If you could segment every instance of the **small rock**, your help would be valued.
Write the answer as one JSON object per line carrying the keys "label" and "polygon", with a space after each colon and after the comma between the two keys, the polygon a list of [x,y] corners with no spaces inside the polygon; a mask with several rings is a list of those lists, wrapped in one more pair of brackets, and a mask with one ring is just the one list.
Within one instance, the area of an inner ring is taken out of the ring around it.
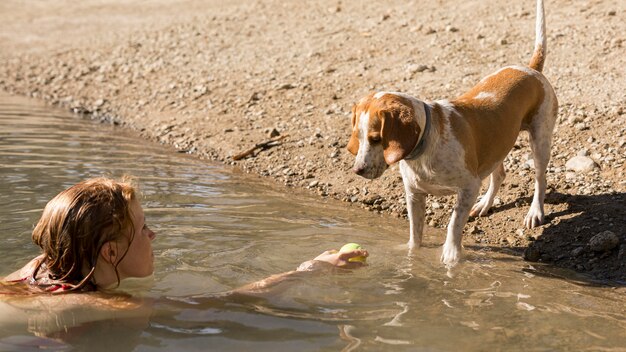
{"label": "small rock", "polygon": [[568,118],[567,122],[571,125],[577,125],[575,124],[580,123],[583,121],[583,117],[579,115],[572,115]]}
{"label": "small rock", "polygon": [[407,67],[407,71],[412,74],[418,72],[422,72],[428,69],[428,66],[421,64],[412,64],[408,66]]}
{"label": "small rock", "polygon": [[577,156],[588,156],[589,154],[589,153],[588,149],[584,148],[579,151],[578,150]]}
{"label": "small rock", "polygon": [[434,209],[441,209],[442,207],[440,203],[436,202],[432,202],[431,204],[431,208]]}
{"label": "small rock", "polygon": [[379,198],[379,196],[371,196],[364,200],[363,201],[364,204],[369,205],[374,205],[374,204]]}
{"label": "small rock", "polygon": [[342,6],[338,5],[335,7],[328,8],[328,12],[333,13],[337,13],[341,12],[341,7]]}
{"label": "small rock", "polygon": [[570,254],[574,257],[579,256],[584,251],[584,247],[578,247],[574,249],[573,249]]}
{"label": "small rock", "polygon": [[296,88],[296,85],[289,83],[285,83],[278,87],[278,90],[288,90]]}
{"label": "small rock", "polygon": [[541,254],[538,249],[534,248],[534,246],[528,246],[524,252],[524,260],[532,262],[536,262],[541,258]]}
{"label": "small rock", "polygon": [[527,167],[527,169],[533,169],[535,168],[534,159],[531,158],[527,160],[524,165],[528,166]]}
{"label": "small rock", "polygon": [[459,29],[453,26],[447,25],[449,26],[446,26],[445,30],[448,32],[458,32],[459,30]]}
{"label": "small rock", "polygon": [[598,165],[591,158],[584,156],[577,155],[566,162],[566,166],[567,170],[570,170],[578,172],[589,172],[598,167]]}
{"label": "small rock", "polygon": [[258,92],[254,92],[249,99],[249,102],[257,101],[261,99],[261,94]]}
{"label": "small rock", "polygon": [[606,231],[599,233],[592,237],[589,241],[589,245],[592,250],[596,252],[609,251],[616,247],[619,243],[619,239],[617,235],[611,231]]}
{"label": "small rock", "polygon": [[280,135],[280,132],[275,128],[274,128],[268,133],[270,134],[268,134],[270,138],[276,137]]}
{"label": "small rock", "polygon": [[316,187],[319,183],[319,181],[318,180],[314,180],[310,182],[308,186],[310,188]]}
{"label": "small rock", "polygon": [[575,181],[576,177],[576,174],[573,172],[566,172],[565,177],[567,181],[571,182]]}
{"label": "small rock", "polygon": [[583,122],[579,123],[578,123],[574,126],[576,130],[581,131],[588,130],[589,128],[589,126]]}

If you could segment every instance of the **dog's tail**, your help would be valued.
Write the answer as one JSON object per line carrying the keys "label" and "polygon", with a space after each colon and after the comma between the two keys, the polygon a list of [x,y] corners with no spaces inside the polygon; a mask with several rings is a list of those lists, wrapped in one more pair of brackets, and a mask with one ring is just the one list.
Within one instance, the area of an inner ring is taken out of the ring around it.
{"label": "dog's tail", "polygon": [[535,46],[533,55],[529,64],[529,67],[537,71],[541,72],[543,68],[547,51],[547,47],[546,30],[544,9],[543,0],[537,0],[536,19],[536,31]]}

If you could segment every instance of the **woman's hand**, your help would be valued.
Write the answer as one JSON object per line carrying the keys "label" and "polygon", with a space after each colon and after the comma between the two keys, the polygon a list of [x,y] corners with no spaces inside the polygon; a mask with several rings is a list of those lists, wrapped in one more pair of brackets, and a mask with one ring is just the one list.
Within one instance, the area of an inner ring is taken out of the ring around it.
{"label": "woman's hand", "polygon": [[336,250],[329,250],[324,252],[312,260],[303,263],[298,267],[297,271],[312,271],[327,268],[334,267],[346,269],[352,269],[368,265],[361,261],[349,261],[350,258],[359,257],[359,256],[368,257],[368,253],[367,250],[361,249],[356,249],[344,252],[339,252]]}

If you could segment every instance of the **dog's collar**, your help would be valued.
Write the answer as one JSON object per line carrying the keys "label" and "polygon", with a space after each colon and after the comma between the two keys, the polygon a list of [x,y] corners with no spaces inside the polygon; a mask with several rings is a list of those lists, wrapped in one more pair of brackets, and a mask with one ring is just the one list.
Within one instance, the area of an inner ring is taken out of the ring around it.
{"label": "dog's collar", "polygon": [[413,149],[403,160],[412,160],[417,158],[424,152],[425,148],[425,140],[430,128],[431,120],[430,107],[425,103],[423,103],[425,114],[425,120],[423,129],[419,140]]}

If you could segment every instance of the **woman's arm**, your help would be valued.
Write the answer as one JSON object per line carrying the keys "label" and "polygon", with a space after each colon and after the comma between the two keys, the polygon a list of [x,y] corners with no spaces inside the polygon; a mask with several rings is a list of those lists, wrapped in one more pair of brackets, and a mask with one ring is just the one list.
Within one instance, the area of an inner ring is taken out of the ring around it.
{"label": "woman's arm", "polygon": [[298,278],[309,275],[313,272],[318,273],[328,272],[336,268],[345,269],[352,269],[367,265],[360,261],[349,261],[350,258],[362,256],[367,258],[368,252],[362,249],[356,249],[351,251],[341,252],[334,250],[325,251],[321,254],[312,260],[304,262],[295,270],[273,275],[259,281],[251,283],[225,293],[224,296],[235,295],[250,295],[255,296],[276,293],[279,284]]}

